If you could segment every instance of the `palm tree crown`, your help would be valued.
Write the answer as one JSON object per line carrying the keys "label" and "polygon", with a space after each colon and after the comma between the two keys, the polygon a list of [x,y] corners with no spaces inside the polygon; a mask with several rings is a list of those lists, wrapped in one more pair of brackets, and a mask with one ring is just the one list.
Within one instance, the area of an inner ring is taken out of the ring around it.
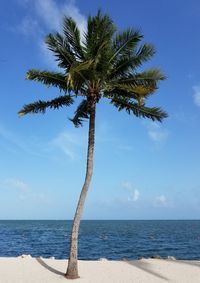
{"label": "palm tree crown", "polygon": [[143,63],[147,61],[154,55],[155,51],[153,46],[149,44],[141,44],[142,36],[139,30],[129,29],[120,33],[116,33],[115,25],[108,15],[104,15],[99,11],[96,16],[88,18],[87,32],[83,35],[85,39],[81,40],[80,32],[74,20],[68,17],[64,17],[63,26],[63,33],[49,34],[46,38],[46,43],[48,47],[54,54],[62,72],[58,72],[42,71],[33,69],[28,71],[26,79],[40,82],[48,86],[58,87],[63,94],[50,101],[38,101],[24,106],[18,113],[21,116],[30,113],[45,113],[46,108],[51,108],[56,109],[73,104],[76,97],[80,96],[82,99],[75,112],[74,116],[71,120],[76,127],[81,126],[84,119],[88,119],[90,115],[91,102],[98,103],[102,97],[109,100],[111,104],[119,110],[126,110],[128,114],[133,114],[138,117],[151,118],[149,119],[160,121],[168,115],[158,107],[146,107],[146,99],[157,90],[159,81],[165,79],[165,76],[161,73],[159,69],[151,69],[139,72],[137,70]]}

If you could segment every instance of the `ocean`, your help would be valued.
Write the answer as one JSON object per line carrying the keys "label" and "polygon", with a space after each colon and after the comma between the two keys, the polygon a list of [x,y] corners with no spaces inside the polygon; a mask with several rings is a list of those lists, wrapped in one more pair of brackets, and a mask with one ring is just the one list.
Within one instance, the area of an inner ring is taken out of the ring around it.
{"label": "ocean", "polygon": [[[178,259],[200,259],[200,220],[144,220],[140,221],[124,220],[83,220],[80,227],[79,242],[79,259],[95,260],[101,258],[105,258],[114,260],[127,259],[136,259],[142,257],[150,257],[159,255],[164,258],[168,256],[174,256]],[[48,220],[0,220],[0,257],[13,257],[25,254],[29,254],[34,257],[54,257],[58,259],[67,259],[69,252],[69,245],[70,233],[72,221]]]}

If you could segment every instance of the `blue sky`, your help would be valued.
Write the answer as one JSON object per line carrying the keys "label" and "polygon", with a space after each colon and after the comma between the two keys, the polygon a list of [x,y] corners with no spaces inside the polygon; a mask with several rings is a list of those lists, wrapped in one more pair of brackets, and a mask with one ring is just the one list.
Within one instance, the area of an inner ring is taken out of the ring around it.
{"label": "blue sky", "polygon": [[51,55],[44,46],[43,39],[49,32],[61,29],[62,13],[74,17],[82,31],[85,27],[87,16],[96,13],[98,7],[110,14],[120,31],[129,27],[141,28],[145,41],[155,44],[157,52],[155,56],[144,68],[159,66],[169,79],[160,84],[159,91],[149,100],[149,105],[162,106],[169,114],[169,118],[160,124],[130,116],[113,108],[105,102],[98,105],[97,116],[95,160],[94,174],[84,213],[84,219],[200,219],[200,213],[200,77],[200,51],[199,23],[200,5],[199,1],[164,0],[116,1],[102,1],[11,0],[0,2],[0,30],[1,34],[0,71],[1,102],[0,107],[0,219],[72,219],[84,177],[88,126],[86,122],[83,128],[75,129],[68,119],[73,115],[73,108],[59,111],[49,111],[44,115],[30,115],[23,118],[17,117],[17,112],[24,104],[40,99],[48,99],[58,95],[58,91],[24,79],[28,69],[34,68],[55,70],[56,66]]}

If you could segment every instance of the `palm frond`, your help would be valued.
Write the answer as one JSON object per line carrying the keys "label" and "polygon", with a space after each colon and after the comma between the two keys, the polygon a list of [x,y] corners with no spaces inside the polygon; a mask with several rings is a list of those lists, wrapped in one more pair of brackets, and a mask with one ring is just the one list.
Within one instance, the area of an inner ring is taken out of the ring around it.
{"label": "palm frond", "polygon": [[159,81],[165,79],[164,75],[161,73],[159,69],[152,69],[144,72],[133,74],[131,73],[125,76],[122,76],[119,78],[108,81],[106,86],[105,88],[105,92],[107,95],[107,97],[111,97],[132,98],[136,99],[138,101],[142,101],[152,94],[157,90]]}
{"label": "palm frond", "polygon": [[115,39],[113,41],[113,47],[114,53],[110,59],[110,62],[117,58],[128,57],[135,53],[134,52],[139,42],[143,37],[140,33],[140,31],[138,30],[129,29],[125,31],[116,35]]}
{"label": "palm frond", "polygon": [[109,16],[98,11],[97,15],[88,17],[87,31],[84,35],[84,40],[81,41],[80,32],[76,23],[71,17],[64,17],[63,24],[63,33],[57,33],[49,34],[46,38],[46,42],[48,49],[52,51],[55,56],[58,66],[64,69],[63,73],[57,72],[42,71],[33,69],[27,72],[27,79],[40,82],[47,86],[54,86],[66,94],[49,101],[39,101],[25,105],[18,114],[23,115],[30,113],[44,113],[47,108],[56,109],[63,106],[68,106],[72,104],[73,100],[69,93],[72,92],[77,96],[82,96],[84,99],[75,111],[74,116],[71,120],[77,127],[81,125],[83,120],[89,118],[90,112],[90,108],[88,104],[88,99],[94,99],[97,103],[103,97],[109,98],[112,104],[116,106],[119,110],[123,109],[139,117],[143,117],[160,121],[168,115],[159,108],[155,107],[150,108],[145,106],[146,99],[157,90],[159,82],[166,78],[159,69],[150,69],[145,71],[137,72],[137,68],[147,61],[154,55],[155,51],[153,46],[147,43],[141,44],[143,36],[139,30],[131,29],[115,34],[116,30],[115,26],[112,20]]}
{"label": "palm frond", "polygon": [[57,109],[64,106],[71,106],[69,105],[73,104],[73,100],[71,96],[65,95],[64,96],[60,96],[50,101],[42,101],[40,100],[36,102],[25,105],[24,106],[18,113],[19,116],[23,116],[30,113],[34,114],[39,113],[40,113],[44,114],[47,108],[53,109]]}
{"label": "palm frond", "polygon": [[83,119],[88,119],[89,117],[89,105],[87,100],[83,100],[79,105],[76,110],[75,113],[74,117],[71,119],[70,119],[73,123],[75,126],[76,127],[82,126]]}
{"label": "palm frond", "polygon": [[112,37],[116,29],[114,24],[110,17],[107,15],[103,15],[100,10],[99,10],[96,16],[94,17],[89,16],[88,19],[88,23],[87,32],[85,36],[85,44],[87,60],[90,59],[95,59],[98,54],[100,49],[108,47],[111,43]]}
{"label": "palm frond", "polygon": [[118,108],[119,111],[124,110],[129,114],[133,113],[136,117],[149,118],[153,121],[157,121],[161,122],[164,118],[168,117],[167,113],[165,112],[161,109],[157,107],[147,107],[143,105],[140,105],[129,100],[125,99],[112,99],[111,102],[114,106]]}
{"label": "palm frond", "polygon": [[140,86],[127,86],[123,87],[123,85],[121,88],[117,88],[117,87],[110,90],[105,91],[104,96],[110,99],[116,98],[119,99],[133,99],[137,101],[140,105],[144,103],[144,102],[147,98],[150,95],[156,90],[151,88]]}
{"label": "palm frond", "polygon": [[145,80],[150,81],[161,81],[166,79],[166,76],[157,68],[152,68],[150,69],[149,69],[140,73],[135,73],[134,76],[136,80],[141,81]]}
{"label": "palm frond", "polygon": [[120,76],[125,76],[128,74],[126,73],[132,72],[137,68],[142,65],[142,63],[146,62],[147,61],[154,55],[155,51],[153,46],[149,44],[145,44],[141,46],[136,53],[129,56],[124,56],[117,59],[113,61],[112,67],[109,75],[110,79],[122,77]]}
{"label": "palm frond", "polygon": [[119,58],[119,59],[112,62],[111,65],[109,72],[109,80],[116,79],[123,77],[127,75],[127,73],[131,72],[132,69],[135,63],[135,56],[129,57],[124,56],[124,57]]}
{"label": "palm frond", "polygon": [[80,32],[75,21],[70,17],[66,17],[65,15],[63,22],[63,31],[66,38],[66,39],[70,45],[75,55],[76,56],[77,56],[79,60],[84,60],[85,55],[81,43],[80,36]]}
{"label": "palm frond", "polygon": [[79,91],[85,92],[83,90],[85,85],[88,86],[88,82],[92,80],[93,79],[92,74],[93,76],[93,71],[92,64],[93,64],[92,60],[87,60],[89,61],[85,61],[82,63],[78,62],[72,65],[66,78],[68,86],[73,89],[73,90],[77,95]]}
{"label": "palm frond", "polygon": [[156,87],[156,86],[149,85],[135,84],[128,84],[123,83],[119,84],[115,84],[112,86],[115,86],[112,91],[114,92],[119,90],[124,91],[130,94],[135,94],[137,96],[142,96],[146,97],[153,93],[157,88]]}
{"label": "palm frond", "polygon": [[118,78],[114,78],[111,80],[111,84],[121,85],[128,84],[126,85],[140,86],[156,88],[159,81],[163,80],[167,79],[166,78],[162,72],[158,69],[156,68],[152,69],[154,68],[138,73],[129,73],[123,76],[121,76]]}
{"label": "palm frond", "polygon": [[122,89],[123,90],[119,89],[107,89],[106,91],[105,89],[103,96],[109,99],[113,99],[117,98],[124,99],[137,99],[135,95],[136,94],[130,93],[129,94],[126,90]]}
{"label": "palm frond", "polygon": [[42,71],[34,69],[32,69],[28,71],[26,75],[26,79],[35,81],[40,82],[47,86],[47,87],[52,86],[57,87],[61,90],[66,91],[64,92],[69,91],[68,86],[67,88],[66,78],[64,75],[64,74],[56,72]]}
{"label": "palm frond", "polygon": [[147,61],[153,57],[155,53],[155,49],[153,45],[145,43],[144,45],[140,46],[140,47],[137,52],[135,56],[135,62],[134,66],[137,67],[138,67],[143,63]]}
{"label": "palm frond", "polygon": [[49,34],[46,38],[45,43],[46,43],[49,50],[53,52],[56,58],[56,61],[58,61],[58,66],[65,69],[67,72],[71,66],[75,61],[76,63],[76,58],[73,52],[69,43],[61,34],[57,33],[55,34]]}

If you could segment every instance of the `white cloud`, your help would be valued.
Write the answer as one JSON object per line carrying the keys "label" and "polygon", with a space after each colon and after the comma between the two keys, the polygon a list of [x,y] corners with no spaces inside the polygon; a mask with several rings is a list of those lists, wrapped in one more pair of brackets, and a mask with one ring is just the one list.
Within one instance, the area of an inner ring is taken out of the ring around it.
{"label": "white cloud", "polygon": [[19,149],[29,154],[36,156],[43,157],[47,157],[44,155],[45,151],[44,150],[45,144],[42,144],[41,140],[38,138],[32,136],[28,138],[29,139],[17,135],[17,134],[13,132],[2,124],[0,122],[0,134],[1,142],[5,148],[9,150],[10,152],[15,153],[17,152],[16,149]]}
{"label": "white cloud", "polygon": [[40,191],[39,193],[33,191],[29,185],[23,181],[19,179],[11,178],[9,178],[2,181],[0,181],[0,189],[9,190],[14,190],[17,192],[17,196],[21,201],[30,202],[41,203],[45,203],[45,204],[49,203],[49,199],[47,195]]}
{"label": "white cloud", "polygon": [[81,13],[79,9],[76,5],[75,1],[70,0],[66,1],[62,4],[53,0],[43,0],[27,1],[20,0],[19,4],[26,8],[26,12],[31,11],[32,13],[27,14],[20,24],[14,28],[12,26],[11,30],[17,31],[27,36],[32,36],[34,35],[37,40],[36,44],[38,45],[41,52],[42,57],[46,60],[47,64],[54,68],[57,66],[52,54],[44,44],[44,36],[53,31],[57,31],[62,32],[62,21],[64,15],[71,17],[75,20],[79,29],[81,33],[81,38],[83,38],[84,33],[87,28],[87,21],[85,16]]}
{"label": "white cloud", "polygon": [[131,183],[126,181],[127,182],[124,182],[122,183],[122,187],[127,190],[129,194],[128,199],[128,201],[135,202],[139,199],[140,195],[140,192],[136,189],[134,189],[132,184]]}
{"label": "white cloud", "polygon": [[198,106],[200,107],[200,86],[194,86],[193,89],[194,93],[193,97],[194,99],[194,103]]}
{"label": "white cloud", "polygon": [[162,142],[166,141],[169,135],[169,132],[165,129],[163,129],[162,125],[159,124],[154,122],[155,123],[152,123],[148,124],[147,128],[148,130],[148,134],[151,140],[158,143],[158,142]]}
{"label": "white cloud", "polygon": [[[86,127],[81,128],[77,129],[73,127],[73,128],[64,129],[55,136],[49,143],[49,149],[51,150],[58,149],[62,152],[70,159],[73,161],[81,160],[84,155],[84,159],[85,159],[86,153],[86,149],[88,142],[88,121],[86,121],[85,124]],[[119,148],[116,144],[117,140],[114,136],[113,138],[109,125],[106,123],[102,122],[96,125],[95,143],[95,146],[101,145],[107,143],[111,144],[116,147]],[[131,148],[129,147],[121,148],[121,149],[126,150],[131,150]]]}
{"label": "white cloud", "polygon": [[26,16],[22,21],[20,25],[16,27],[17,31],[27,36],[34,35],[40,35],[41,33],[41,32],[38,21],[34,19],[33,20],[30,16]]}
{"label": "white cloud", "polygon": [[[7,150],[15,154],[20,150],[25,152],[28,154],[42,158],[55,158],[55,154],[50,154],[48,153],[56,148],[63,152],[72,160],[81,160],[83,152],[82,148],[87,146],[87,128],[75,129],[76,128],[68,129],[64,130],[57,134],[55,137],[48,141],[44,140],[40,137],[35,136],[31,136],[25,137],[16,135],[16,134],[0,123],[0,144]],[[83,153],[86,154],[86,152]]]}
{"label": "white cloud", "polygon": [[159,196],[157,196],[155,200],[155,206],[158,207],[167,207],[168,205],[168,201],[166,197],[167,196],[161,195]]}
{"label": "white cloud", "polygon": [[49,66],[54,67],[52,68],[57,68],[57,64],[55,60],[55,56],[53,54],[47,47],[44,41],[40,40],[42,41],[39,41],[38,46],[40,50],[40,54],[43,59],[48,65]]}
{"label": "white cloud", "polygon": [[36,11],[37,14],[46,26],[50,28],[48,29],[58,30],[60,29],[61,23],[61,11],[55,2],[56,1],[50,0],[36,0],[35,3],[34,7]]}
{"label": "white cloud", "polygon": [[87,28],[87,22],[86,17],[82,14],[81,13],[77,6],[75,5],[75,1],[71,1],[63,7],[64,9],[64,14],[73,18],[76,22],[80,30],[82,38],[84,36],[82,35],[86,32]]}
{"label": "white cloud", "polygon": [[130,201],[134,201],[134,202],[138,200],[140,195],[139,191],[136,189],[131,193],[131,194],[129,198],[127,199]]}
{"label": "white cloud", "polygon": [[0,186],[6,188],[12,189],[16,189],[24,193],[29,192],[30,190],[29,186],[27,184],[20,180],[16,179],[9,178],[11,179],[7,179],[2,182],[1,182]]}
{"label": "white cloud", "polygon": [[80,131],[74,132],[65,130],[65,131],[60,132],[50,143],[50,146],[56,147],[60,149],[62,151],[72,160],[74,160],[78,158],[77,152],[78,148],[86,144],[86,138]]}
{"label": "white cloud", "polygon": [[86,20],[85,16],[81,14],[79,8],[75,5],[75,1],[69,1],[67,2],[63,5],[57,5],[59,4],[52,0],[36,0],[35,3],[35,7],[37,14],[41,19],[43,21],[47,28],[49,28],[49,27],[54,30],[60,30],[62,25],[62,19],[64,15],[72,17],[76,22],[81,32],[84,32],[86,29]]}

